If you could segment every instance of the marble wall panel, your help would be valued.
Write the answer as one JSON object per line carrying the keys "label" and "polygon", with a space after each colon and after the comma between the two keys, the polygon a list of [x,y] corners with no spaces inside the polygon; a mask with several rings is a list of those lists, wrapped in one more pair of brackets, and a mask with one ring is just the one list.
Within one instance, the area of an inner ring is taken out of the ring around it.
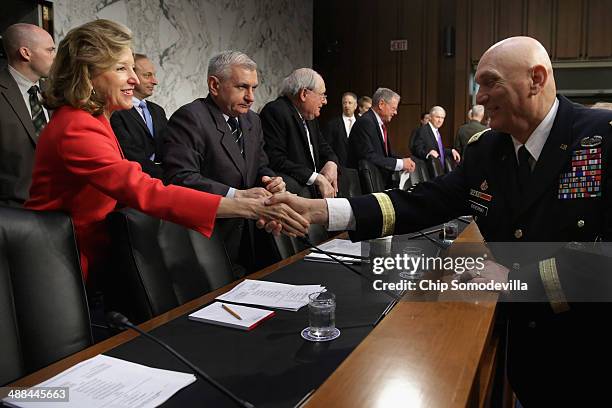
{"label": "marble wall panel", "polygon": [[61,40],[70,29],[97,18],[104,18],[123,23],[134,32],[134,50],[148,55],[158,67],[159,86],[151,99],[165,107],[168,116],[179,107],[197,98],[207,95],[206,76],[208,59],[217,52],[227,49],[236,49],[246,53],[257,62],[260,85],[256,92],[256,101],[253,109],[257,111],[268,101],[274,99],[278,94],[281,80],[296,67],[312,67],[313,0],[54,0],[54,8],[56,41]]}

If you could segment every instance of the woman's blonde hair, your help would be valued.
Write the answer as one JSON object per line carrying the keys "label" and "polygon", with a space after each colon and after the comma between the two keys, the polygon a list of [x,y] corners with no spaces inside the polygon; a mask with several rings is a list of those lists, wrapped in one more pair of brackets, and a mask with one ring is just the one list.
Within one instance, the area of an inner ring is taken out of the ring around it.
{"label": "woman's blonde hair", "polygon": [[106,103],[103,95],[96,95],[91,80],[98,75],[114,66],[117,62],[122,52],[131,47],[132,33],[128,28],[121,24],[109,20],[99,19],[82,25],[69,31],[58,47],[57,54],[50,70],[48,85],[45,95],[46,104],[49,109],[55,109],[64,105],[69,105],[96,115],[102,114]]}

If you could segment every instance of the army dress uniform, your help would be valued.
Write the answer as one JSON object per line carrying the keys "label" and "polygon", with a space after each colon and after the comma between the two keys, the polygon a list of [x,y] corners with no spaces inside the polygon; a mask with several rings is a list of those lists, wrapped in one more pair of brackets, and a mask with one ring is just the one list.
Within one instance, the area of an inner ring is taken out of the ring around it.
{"label": "army dress uniform", "polygon": [[[485,240],[489,242],[531,242],[578,241],[583,242],[610,241],[612,237],[612,181],[608,169],[612,156],[612,112],[585,108],[558,95],[559,107],[551,129],[527,184],[520,190],[515,149],[510,135],[490,130],[474,135],[470,141],[464,162],[453,172],[431,182],[418,184],[411,193],[395,190],[349,199],[356,220],[356,230],[349,233],[354,241],[393,234],[404,234],[442,223],[461,215],[473,214]],[[565,404],[573,397],[598,400],[606,388],[598,387],[595,372],[608,369],[612,352],[612,338],[602,326],[612,319],[612,305],[597,303],[574,305],[568,303],[563,291],[578,285],[602,286],[596,281],[602,274],[590,274],[586,282],[575,281],[581,277],[574,273],[564,282],[564,259],[579,259],[572,255],[563,254],[560,258],[543,259],[528,267],[511,270],[509,278],[526,281],[545,293],[550,302],[546,304],[508,304],[508,370],[511,383],[524,407]]]}

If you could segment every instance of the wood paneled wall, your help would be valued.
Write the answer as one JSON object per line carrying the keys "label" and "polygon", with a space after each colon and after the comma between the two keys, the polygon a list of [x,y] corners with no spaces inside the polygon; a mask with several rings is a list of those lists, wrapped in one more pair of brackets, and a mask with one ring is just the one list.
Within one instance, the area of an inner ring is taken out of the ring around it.
{"label": "wood paneled wall", "polygon": [[[466,113],[470,106],[469,81],[470,75],[481,54],[496,41],[514,35],[530,35],[540,40],[549,52],[554,61],[612,61],[612,0],[389,0],[382,2],[359,0],[314,0],[314,68],[323,75],[327,86],[328,106],[324,108],[320,119],[322,123],[341,113],[341,94],[346,91],[352,91],[359,95],[372,95],[377,86],[385,86],[397,91],[402,97],[399,110],[390,127],[393,147],[396,153],[403,155],[408,153],[408,143],[411,131],[419,124],[419,114],[434,105],[442,105],[448,113],[441,133],[446,145],[451,146],[458,127],[466,121]],[[454,54],[448,57],[444,52],[444,34],[450,29],[454,30]],[[408,39],[408,51],[390,52],[390,40]]]}

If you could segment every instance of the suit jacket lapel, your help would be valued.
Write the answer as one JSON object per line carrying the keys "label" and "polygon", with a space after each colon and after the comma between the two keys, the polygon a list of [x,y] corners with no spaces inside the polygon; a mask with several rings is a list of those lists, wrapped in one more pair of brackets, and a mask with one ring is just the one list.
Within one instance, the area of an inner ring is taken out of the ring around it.
{"label": "suit jacket lapel", "polygon": [[494,162],[499,163],[498,172],[499,180],[496,184],[504,187],[499,189],[498,195],[502,195],[504,201],[508,204],[511,209],[511,215],[517,215],[521,202],[521,198],[517,179],[518,165],[511,136],[507,134],[499,134],[494,136],[498,138],[501,145],[498,157],[494,158]]}
{"label": "suit jacket lapel", "polygon": [[[573,109],[570,102],[559,96],[559,107],[552,127],[549,135],[534,169],[531,179],[527,185],[526,192],[522,201],[520,209],[520,213],[524,213],[539,197],[549,189],[551,185],[558,186],[558,180],[560,171],[570,159],[573,148],[572,143],[572,137]],[[560,148],[561,145],[565,145],[565,149]]]}
{"label": "suit jacket lapel", "polygon": [[5,68],[0,71],[0,91],[17,116],[24,126],[33,144],[36,145],[38,138],[31,117],[27,108],[25,105],[23,97],[20,92],[19,88],[13,78],[9,73],[8,68]]}
{"label": "suit jacket lapel", "polygon": [[[370,110],[365,114],[370,116],[370,120],[374,123],[378,138],[379,145],[384,156],[388,156],[388,154],[385,148],[383,136],[378,120],[376,116],[373,111]],[[389,134],[387,131],[387,135]]]}
{"label": "suit jacket lapel", "polygon": [[227,123],[224,118],[222,113],[209,96],[204,100],[209,109],[215,122],[217,129],[221,134],[221,143],[227,154],[239,171],[243,179],[243,182],[246,182],[246,164],[244,159]]}
{"label": "suit jacket lapel", "polygon": [[[312,157],[310,153],[308,138],[301,117],[294,106],[290,104],[293,114],[294,121],[296,122],[299,130],[305,151],[309,155],[306,157],[311,157],[312,162]],[[312,133],[309,126],[309,131],[312,137]],[[316,167],[315,163],[313,163],[313,168],[317,168]],[[305,121],[307,128],[308,126],[308,121]]]}
{"label": "suit jacket lapel", "polygon": [[246,115],[240,115],[239,120],[240,126],[243,133],[244,148],[245,174],[245,183],[252,179],[251,170],[258,170],[250,163],[258,163],[258,158],[257,156],[259,149],[257,145],[257,138],[251,136],[252,129],[253,125]]}
{"label": "suit jacket lapel", "polygon": [[149,137],[152,137],[149,131],[143,118],[140,114],[136,109],[137,108],[133,107],[128,111],[128,114],[132,116],[136,121],[139,124]]}

